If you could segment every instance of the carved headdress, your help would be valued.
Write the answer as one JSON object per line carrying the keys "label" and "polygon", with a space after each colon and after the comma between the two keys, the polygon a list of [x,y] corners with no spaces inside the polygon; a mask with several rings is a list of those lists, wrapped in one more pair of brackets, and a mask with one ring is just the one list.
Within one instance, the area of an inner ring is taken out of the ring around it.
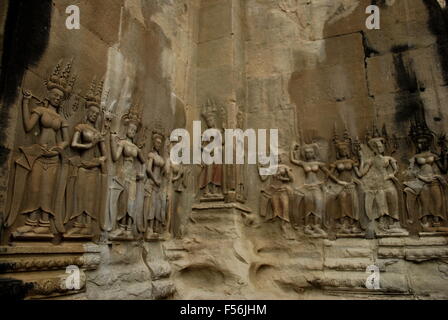
{"label": "carved headdress", "polygon": [[433,143],[435,139],[435,134],[430,130],[425,122],[419,121],[421,122],[411,122],[411,126],[409,136],[415,144],[417,144],[419,140],[424,140],[428,143],[428,147],[430,147]]}
{"label": "carved headdress", "polygon": [[[384,135],[382,135],[377,126],[376,122],[374,122],[371,130],[368,130],[367,134],[366,135],[366,139],[368,146],[373,150],[376,146],[376,142],[379,141],[385,145],[386,143],[386,139]],[[383,133],[387,135],[387,132],[385,132],[385,126],[383,129]]]}
{"label": "carved headdress", "polygon": [[45,80],[45,84],[48,90],[58,89],[64,93],[64,99],[68,99],[71,94],[76,80],[76,76],[71,76],[72,67],[73,63],[73,59],[65,65],[65,67],[62,66],[63,60],[59,61],[54,69],[52,74],[48,80]]}
{"label": "carved headdress", "polygon": [[219,110],[214,100],[209,99],[205,105],[203,105],[202,110],[202,114],[201,112],[202,117],[206,119],[207,118],[211,116],[216,116]]}
{"label": "carved headdress", "polygon": [[215,119],[216,123],[214,124],[217,126],[227,127],[226,115],[226,111],[224,107],[224,106],[217,104],[214,100],[210,99],[202,107],[202,111],[201,115],[203,119],[207,121],[207,119],[212,118],[211,117]]}
{"label": "carved headdress", "polygon": [[347,127],[345,127],[344,132],[342,138],[340,138],[337,132],[337,127],[335,123],[334,127],[334,131],[333,142],[336,147],[342,146],[346,146],[351,147],[352,143],[352,139],[351,138],[348,130]]}
{"label": "carved headdress", "polygon": [[152,135],[153,139],[159,138],[163,141],[165,139],[166,135],[165,129],[161,120],[162,119],[156,119],[152,132]]}
{"label": "carved headdress", "polygon": [[312,149],[314,150],[315,158],[318,159],[320,158],[320,148],[318,144],[313,142],[314,143],[307,143],[301,146],[301,153],[302,159],[306,160],[306,150],[308,149]]}
{"label": "carved headdress", "polygon": [[138,128],[136,129],[140,129],[141,125],[141,115],[140,117],[141,106],[139,105],[132,105],[127,113],[123,115],[122,120],[123,120],[125,125],[127,126],[131,124],[133,124]]}
{"label": "carved headdress", "polygon": [[88,109],[91,107],[97,107],[99,110],[101,107],[101,102],[103,90],[104,82],[102,81],[97,82],[94,78],[91,83],[90,87],[85,98],[86,100],[86,109]]}
{"label": "carved headdress", "polygon": [[336,122],[334,126],[334,131],[333,142],[336,148],[337,156],[339,159],[339,151],[342,147],[346,147],[351,156],[351,154],[352,154],[354,150],[353,151],[354,145],[352,139],[346,126],[342,137],[338,136]]}

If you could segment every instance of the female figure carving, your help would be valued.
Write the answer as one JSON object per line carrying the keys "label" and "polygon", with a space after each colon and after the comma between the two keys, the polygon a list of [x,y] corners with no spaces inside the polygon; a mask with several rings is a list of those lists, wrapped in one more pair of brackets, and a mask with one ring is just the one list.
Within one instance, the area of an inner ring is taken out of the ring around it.
{"label": "female figure carving", "polygon": [[361,207],[360,203],[361,197],[361,183],[357,178],[361,177],[358,161],[352,159],[352,141],[346,129],[343,139],[339,139],[336,133],[333,140],[336,150],[336,156],[337,160],[330,166],[330,174],[340,181],[346,182],[346,185],[336,184],[331,186],[334,196],[330,199],[328,209],[332,218],[336,224],[337,231],[343,234],[356,234],[361,232],[360,223]]}
{"label": "female figure carving", "polygon": [[105,189],[107,181],[106,154],[107,154],[104,136],[97,128],[97,124],[100,113],[100,109],[102,90],[102,83],[97,84],[93,81],[86,98],[87,103],[86,105],[87,113],[85,121],[76,126],[72,142],[72,148],[79,151],[79,156],[70,159],[71,169],[67,191],[67,215],[65,223],[74,221],[73,228],[67,232],[66,236],[87,235],[92,235],[93,222],[102,225],[106,191]]}
{"label": "female figure carving", "polygon": [[118,175],[113,180],[110,198],[110,209],[115,220],[118,225],[111,234],[111,239],[133,239],[133,230],[138,221],[139,217],[142,213],[138,203],[143,203],[143,199],[138,199],[141,194],[141,182],[144,178],[143,174],[139,172],[139,168],[137,167],[138,161],[142,164],[145,162],[141,148],[136,145],[135,140],[136,136],[141,125],[140,117],[137,111],[131,108],[129,112],[125,114],[123,118],[126,131],[126,139],[119,139],[116,134],[111,134],[111,145],[112,161],[117,162],[123,158],[122,168],[118,171]]}
{"label": "female figure carving", "polygon": [[146,235],[150,238],[158,234],[163,233],[166,224],[167,214],[167,189],[168,187],[166,181],[169,171],[169,162],[164,158],[163,149],[165,136],[162,129],[156,128],[153,132],[152,136],[153,148],[149,154],[146,166],[147,181],[145,185],[144,210],[145,222],[149,224],[146,231]]}
{"label": "female figure carving", "polygon": [[290,223],[290,199],[293,192],[290,186],[294,179],[293,176],[292,169],[284,163],[283,158],[282,160],[283,155],[280,155],[277,173],[271,176],[264,176],[260,175],[262,182],[266,181],[270,179],[269,185],[264,189],[262,191],[260,207],[260,215],[268,220],[280,219],[283,223]]}
{"label": "female figure carving", "polygon": [[377,221],[380,231],[388,233],[401,233],[405,231],[400,227],[400,188],[398,180],[395,175],[398,173],[398,165],[396,160],[392,157],[385,155],[385,148],[386,140],[377,133],[374,137],[368,139],[368,145],[374,154],[373,158],[366,160],[360,155],[361,161],[360,170],[363,180],[365,191],[365,210],[369,221]]}
{"label": "female figure carving", "polygon": [[6,227],[12,227],[19,215],[25,215],[26,219],[24,225],[16,229],[16,236],[50,235],[64,232],[63,221],[63,206],[64,196],[67,179],[67,171],[63,161],[63,152],[69,145],[68,123],[60,114],[62,103],[69,98],[75,79],[70,77],[72,64],[68,63],[63,69],[60,61],[46,84],[48,95],[44,100],[38,102],[36,107],[30,110],[30,103],[33,98],[32,92],[24,91],[22,104],[23,122],[26,133],[38,128],[37,141],[33,145],[20,147],[18,157],[15,162],[13,177],[13,182],[6,222]]}
{"label": "female figure carving", "polygon": [[303,195],[302,215],[304,218],[305,226],[304,230],[305,234],[316,236],[326,236],[327,234],[323,229],[327,221],[325,206],[326,201],[325,190],[325,179],[320,178],[319,173],[323,173],[327,177],[329,177],[337,183],[344,186],[348,183],[338,180],[332,176],[324,163],[318,160],[319,148],[317,144],[307,144],[301,147],[297,144],[294,144],[291,151],[291,162],[302,168],[305,173],[305,184],[299,189]]}
{"label": "female figure carving", "polygon": [[416,154],[411,160],[409,171],[410,175],[413,179],[404,183],[405,187],[406,207],[407,209],[409,222],[413,223],[415,218],[420,224],[422,229],[426,231],[435,231],[445,223],[447,219],[447,196],[447,184],[444,178],[438,174],[437,162],[439,157],[430,151],[434,141],[434,136],[426,125],[412,124],[410,136],[415,144],[416,150]]}

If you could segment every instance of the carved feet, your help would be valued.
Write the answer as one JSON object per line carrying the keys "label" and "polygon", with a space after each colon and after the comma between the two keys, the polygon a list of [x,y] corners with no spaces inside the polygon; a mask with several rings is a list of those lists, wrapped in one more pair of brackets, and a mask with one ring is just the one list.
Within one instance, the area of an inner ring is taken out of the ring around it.
{"label": "carved feet", "polygon": [[123,241],[131,241],[135,240],[134,234],[130,228],[119,226],[117,229],[110,233],[109,238],[110,240]]}
{"label": "carved feet", "polygon": [[27,218],[24,226],[17,228],[13,235],[14,238],[31,238],[29,239],[38,238],[51,238],[54,236],[51,232],[50,225],[50,221],[46,220],[38,219],[40,220],[34,219],[35,215],[34,213]]}
{"label": "carved feet", "polygon": [[309,236],[316,237],[326,237],[328,236],[326,232],[320,227],[322,226],[315,224],[317,225],[308,225],[304,227],[304,233]]}
{"label": "carved feet", "polygon": [[89,239],[93,237],[91,225],[83,224],[79,224],[75,223],[74,227],[66,233],[65,232],[64,237],[70,239],[70,238]]}

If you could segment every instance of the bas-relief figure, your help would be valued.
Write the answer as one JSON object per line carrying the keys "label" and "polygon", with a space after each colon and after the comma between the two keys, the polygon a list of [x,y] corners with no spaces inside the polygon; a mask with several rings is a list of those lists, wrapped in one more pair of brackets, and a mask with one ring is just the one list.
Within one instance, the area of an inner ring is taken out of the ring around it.
{"label": "bas-relief figure", "polygon": [[408,172],[411,180],[404,182],[405,190],[406,206],[408,215],[409,223],[418,222],[423,231],[438,231],[439,228],[445,225],[447,218],[447,185],[446,181],[438,172],[438,165],[439,157],[431,151],[434,141],[434,135],[424,123],[412,123],[410,135],[416,149],[416,154],[410,161],[410,166]]}
{"label": "bas-relief figure", "polygon": [[[111,146],[112,160],[116,163],[122,159],[121,167],[117,168],[118,172],[117,176],[113,178],[113,183],[110,189],[110,205],[111,215],[116,223],[115,230],[111,232],[110,238],[114,240],[133,240],[137,227],[137,222],[141,226],[143,198],[142,185],[144,175],[141,168],[145,161],[141,148],[136,145],[136,137],[138,132],[141,127],[141,121],[139,113],[133,106],[122,118],[126,132],[126,136],[123,140],[115,134],[111,134]],[[139,161],[141,166],[137,165]]]}
{"label": "bas-relief figure", "polygon": [[[199,179],[199,185],[201,192],[201,201],[220,201],[224,200],[225,185],[224,181],[225,173],[223,164],[217,164],[207,165],[203,164],[201,167],[201,171]],[[221,131],[225,128],[219,126],[218,121],[219,117],[218,116],[219,110],[213,101],[209,100],[205,106],[202,115],[206,125],[207,129],[216,129]],[[221,112],[221,119],[224,113]]]}
{"label": "bas-relief figure", "polygon": [[328,186],[329,192],[329,196],[327,208],[328,214],[337,233],[344,234],[358,234],[362,232],[361,227],[361,216],[363,213],[362,200],[362,188],[359,179],[361,176],[359,169],[359,162],[353,158],[353,152],[356,148],[346,128],[342,139],[337,135],[336,126],[333,141],[336,151],[336,161],[330,165],[330,173],[338,180],[346,183],[346,185],[342,185],[338,183],[333,183]]}
{"label": "bas-relief figure", "polygon": [[368,146],[373,154],[372,158],[366,159],[360,154],[361,161],[360,168],[365,194],[365,212],[370,222],[369,227],[370,229],[375,222],[379,232],[387,233],[405,233],[405,230],[401,228],[400,221],[400,215],[402,214],[401,205],[402,198],[401,195],[402,189],[396,175],[399,169],[397,160],[390,156],[385,156],[386,148],[386,139],[374,128],[372,134],[367,136]]}
{"label": "bas-relief figure", "polygon": [[[48,93],[46,98],[42,102],[35,98],[31,92],[27,91],[23,92],[22,109],[23,123],[25,131],[29,133],[35,129],[39,130],[33,145],[19,147],[19,157],[14,161],[13,175],[13,185],[10,191],[10,199],[6,222],[6,227],[13,227],[20,215],[24,215],[26,219],[23,225],[15,230],[15,236],[31,237],[64,233],[65,229],[63,225],[64,199],[65,185],[67,181],[67,167],[64,161],[64,151],[70,144],[69,138],[68,123],[60,114],[62,103],[69,99],[75,80],[71,75],[72,63],[68,63],[64,68],[60,61],[49,79],[45,82]],[[37,100],[33,107],[30,105],[32,100]]]}
{"label": "bas-relief figure", "polygon": [[302,168],[305,174],[305,183],[299,187],[299,191],[303,194],[303,198],[301,202],[300,212],[300,216],[304,221],[305,225],[304,230],[305,234],[313,236],[326,236],[327,234],[324,228],[328,226],[328,218],[326,214],[326,189],[325,185],[326,181],[321,176],[323,173],[326,177],[330,177],[335,182],[343,186],[349,184],[335,178],[329,171],[325,164],[318,159],[319,155],[319,146],[316,144],[306,144],[302,146],[298,144],[293,144],[291,152],[291,162],[296,165]]}
{"label": "bas-relief figure", "polygon": [[260,216],[264,218],[267,221],[271,221],[279,218],[284,223],[290,223],[290,219],[292,207],[293,188],[291,186],[294,180],[292,169],[284,163],[285,155],[281,154],[279,157],[278,170],[273,176],[266,176],[260,175],[260,177],[263,182],[268,181],[268,186],[262,189],[260,199]]}
{"label": "bas-relief figure", "polygon": [[[14,164],[6,223],[16,237],[50,239],[55,234],[63,234],[66,239],[90,239],[104,227],[112,240],[134,240],[136,232],[144,234],[148,240],[156,240],[166,231],[177,237],[182,235],[181,211],[188,210],[185,206],[186,177],[189,172],[185,166],[171,164],[164,147],[166,136],[160,126],[154,126],[152,138],[152,149],[146,160],[135,138],[142,125],[138,109],[132,108],[122,118],[126,136],[123,140],[110,131],[113,113],[101,110],[102,83],[93,82],[86,97],[86,115],[84,121],[75,125],[72,140],[68,135],[69,124],[59,112],[63,102],[69,98],[75,80],[71,75],[72,64],[68,63],[64,68],[60,62],[47,82],[48,96],[43,102],[24,90],[22,105],[23,121],[26,133],[39,128],[35,145],[20,147],[18,156]],[[351,139],[346,129],[341,139],[336,132],[333,140],[336,151],[336,160],[328,167],[319,158],[318,144],[293,145],[290,156],[291,163],[301,167],[305,174],[304,184],[294,188],[295,182],[291,168],[285,164],[284,154],[280,156],[279,170],[274,176],[260,178],[264,182],[269,180],[260,197],[260,214],[268,220],[280,219],[285,225],[297,210],[305,223],[304,233],[311,236],[327,236],[326,229],[335,231],[339,235],[363,236],[363,229],[372,227],[385,234],[407,234],[401,225],[418,223],[422,231],[444,231],[447,220],[447,184],[439,172],[446,173],[443,139],[439,139],[442,156],[438,156],[431,151],[435,136],[425,125],[413,123],[410,136],[416,147],[416,154],[411,160],[408,179],[401,185],[397,178],[398,162],[392,157],[386,155],[387,135],[381,135],[375,127],[366,142],[373,156],[367,157]],[[202,201],[222,201],[226,192],[224,165],[204,165],[199,178]],[[226,125],[219,126],[222,116],[214,103],[209,101],[202,114],[208,129],[224,129]],[[244,167],[235,166],[235,185],[237,197],[244,202],[246,197]],[[236,127],[244,129],[244,116],[240,109],[236,118]],[[64,151],[69,145],[75,155],[65,161]],[[108,182],[111,165],[116,168],[117,175]],[[113,219],[113,228],[107,228],[106,215]],[[407,216],[402,218],[402,193]],[[97,129],[100,121],[103,128]]]}
{"label": "bas-relief figure", "polygon": [[[105,142],[104,134],[97,128],[101,109],[102,83],[97,83],[93,81],[86,97],[86,114],[85,121],[75,126],[71,147],[80,154],[70,159],[70,171],[67,189],[67,212],[65,223],[73,222],[72,228],[64,235],[68,237],[77,236],[93,236],[93,231],[99,231],[99,226],[104,226],[104,210],[107,181],[107,162],[108,157]],[[93,230],[94,223],[98,227]]]}
{"label": "bas-relief figure", "polygon": [[[172,237],[178,239],[183,237],[185,230],[185,221],[189,213],[194,201],[195,187],[194,182],[195,178],[193,173],[192,175],[193,166],[189,165],[173,163],[169,157],[167,157],[169,170],[168,179],[169,184],[168,193],[168,204],[167,208],[168,214],[166,225],[167,225],[167,230]],[[175,143],[173,142],[167,142],[169,151],[174,147]]]}
{"label": "bas-relief figure", "polygon": [[170,169],[169,167],[170,162],[164,154],[165,134],[163,129],[159,126],[153,130],[152,139],[153,149],[148,155],[148,159],[146,163],[146,168],[147,180],[145,184],[144,209],[144,214],[146,237],[149,239],[156,237],[164,232],[166,227],[168,208],[168,181]]}
{"label": "bas-relief figure", "polygon": [[[247,167],[246,163],[242,165],[235,165],[236,174],[236,200],[242,203],[246,202],[248,196],[247,194],[248,190],[246,188],[246,175]],[[246,125],[245,124],[246,119],[244,113],[242,109],[240,109],[237,115],[237,129],[245,130]]]}

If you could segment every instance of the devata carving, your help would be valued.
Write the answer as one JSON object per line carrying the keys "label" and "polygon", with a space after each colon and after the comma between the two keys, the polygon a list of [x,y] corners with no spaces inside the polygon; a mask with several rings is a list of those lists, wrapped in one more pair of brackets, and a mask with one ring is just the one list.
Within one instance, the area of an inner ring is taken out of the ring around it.
{"label": "devata carving", "polygon": [[293,195],[293,190],[291,185],[294,180],[292,170],[291,168],[284,164],[283,158],[287,157],[283,155],[280,155],[277,173],[271,176],[264,176],[260,175],[262,182],[269,180],[268,186],[262,190],[260,201],[260,215],[269,221],[274,220],[278,218],[284,222],[290,223],[290,217],[292,208],[291,203],[292,203],[291,198]]}
{"label": "devata carving", "polygon": [[319,172],[332,178],[335,182],[345,186],[347,183],[338,180],[332,176],[324,163],[318,160],[319,154],[319,146],[314,143],[301,146],[297,144],[293,144],[291,151],[291,162],[296,165],[301,167],[305,174],[305,183],[298,190],[304,195],[301,203],[300,216],[304,220],[305,226],[304,230],[305,234],[315,236],[326,236],[327,234],[324,230],[324,225],[328,225],[326,213],[326,203],[325,180],[320,177]]}
{"label": "devata carving", "polygon": [[[405,232],[401,227],[400,223],[401,205],[401,187],[396,175],[398,172],[398,163],[393,157],[385,155],[386,149],[386,138],[381,136],[375,125],[372,133],[367,135],[368,146],[373,153],[373,157],[369,159],[364,159],[362,153],[360,156],[361,159],[360,170],[363,179],[365,195],[365,206],[366,214],[370,222],[376,222],[380,232],[391,233],[401,233]],[[383,136],[386,136],[385,131]]]}
{"label": "devata carving", "polygon": [[[248,190],[246,188],[246,175],[247,167],[246,162],[242,165],[235,165],[236,175],[236,197],[238,202],[244,203],[247,201],[248,193],[247,195]],[[243,108],[241,107],[237,115],[236,125],[237,129],[240,129],[244,131],[246,127],[245,122],[246,120]]]}
{"label": "devata carving", "polygon": [[337,159],[330,167],[330,172],[337,180],[345,182],[345,185],[338,183],[329,185],[330,196],[328,203],[328,213],[330,217],[334,222],[337,232],[343,234],[357,234],[362,232],[360,222],[362,207],[362,196],[361,183],[358,179],[361,175],[358,161],[353,159],[353,151],[360,149],[354,144],[346,128],[342,139],[337,135],[336,126],[333,141],[335,146]]}
{"label": "devata carving", "polygon": [[[201,197],[201,201],[217,201],[224,200],[224,166],[221,164],[206,165],[201,165],[200,182],[200,189],[202,193]],[[212,129],[223,130],[224,128],[218,126],[218,115],[219,111],[215,103],[210,100],[205,106],[202,115],[208,129]],[[223,112],[221,112],[221,119],[223,116]]]}
{"label": "devata carving", "polygon": [[145,185],[144,208],[144,216],[146,227],[146,237],[149,239],[153,238],[164,232],[167,218],[167,211],[168,207],[167,200],[167,191],[168,185],[167,180],[169,173],[169,161],[164,158],[165,133],[160,123],[153,130],[152,138],[153,150],[149,153],[146,167],[147,181]]}
{"label": "devata carving", "polygon": [[141,148],[135,144],[136,136],[141,126],[141,121],[138,109],[131,107],[128,113],[124,115],[122,119],[126,130],[126,139],[121,139],[115,134],[111,134],[111,144],[112,160],[116,163],[122,158],[121,168],[118,168],[118,174],[113,180],[110,190],[110,204],[111,216],[115,218],[117,225],[114,230],[110,235],[112,239],[132,240],[136,231],[137,222],[143,223],[141,221],[143,199],[142,194],[142,182],[144,175],[138,165],[137,160],[143,165],[145,162]]}
{"label": "devata carving", "polygon": [[98,226],[103,224],[104,210],[107,181],[107,169],[106,164],[107,158],[107,154],[104,135],[97,128],[101,107],[100,109],[103,84],[101,83],[97,84],[94,79],[86,97],[86,109],[87,113],[84,122],[79,124],[75,128],[71,147],[80,154],[70,159],[70,171],[67,189],[67,215],[64,223],[73,222],[73,227],[66,234],[67,237],[78,236],[93,236],[93,222]]}
{"label": "devata carving", "polygon": [[[168,193],[169,197],[169,206],[168,212],[169,212],[167,225],[169,233],[175,238],[180,238],[183,236],[185,228],[183,216],[190,210],[193,200],[193,194],[188,192],[193,186],[190,180],[191,176],[192,167],[187,165],[172,163],[169,158],[166,160],[170,162],[169,166],[170,170],[169,175],[171,181]],[[170,151],[174,144],[175,143],[170,143]]]}
{"label": "devata carving", "polygon": [[[10,191],[10,200],[6,223],[6,227],[13,227],[19,215],[26,215],[26,220],[24,225],[16,229],[16,236],[32,237],[42,235],[48,236],[52,234],[64,232],[63,219],[64,195],[67,178],[67,167],[63,161],[63,152],[69,145],[68,122],[60,115],[61,104],[69,98],[76,78],[71,76],[72,62],[63,67],[61,61],[56,67],[49,80],[45,82],[48,92],[47,97],[42,101],[33,96],[32,92],[24,91],[22,105],[24,129],[28,133],[37,128],[35,143],[29,146],[23,146],[19,148],[19,155],[14,164],[13,185]],[[35,106],[30,105],[32,100],[36,100]]]}
{"label": "devata carving", "polygon": [[405,186],[406,206],[409,217],[410,223],[419,222],[423,231],[438,231],[438,228],[445,224],[447,217],[447,184],[445,180],[441,175],[437,174],[438,170],[437,164],[439,157],[435,154],[431,152],[431,148],[434,144],[434,135],[424,123],[412,123],[410,136],[416,147],[416,155],[412,158],[408,172],[412,179],[404,183]]}

